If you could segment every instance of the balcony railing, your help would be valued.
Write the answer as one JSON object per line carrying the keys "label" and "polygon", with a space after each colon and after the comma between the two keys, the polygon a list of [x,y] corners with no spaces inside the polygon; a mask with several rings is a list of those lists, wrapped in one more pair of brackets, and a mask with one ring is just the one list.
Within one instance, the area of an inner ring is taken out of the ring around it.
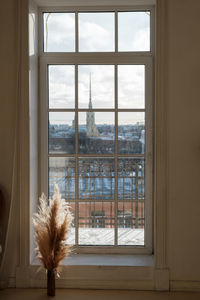
{"label": "balcony railing", "polygon": [[[115,162],[113,158],[79,158],[78,173],[76,176],[75,167],[75,158],[54,157],[50,158],[49,169],[49,194],[52,195],[55,182],[59,185],[62,197],[71,203],[72,208],[75,214],[75,195],[78,195],[78,202],[79,202],[77,214],[79,221],[79,227],[84,228],[113,228],[116,226],[119,228],[144,228],[144,209],[145,195],[144,172],[144,158],[119,158],[117,166],[117,172],[115,172]],[[77,185],[78,191],[74,191]]]}

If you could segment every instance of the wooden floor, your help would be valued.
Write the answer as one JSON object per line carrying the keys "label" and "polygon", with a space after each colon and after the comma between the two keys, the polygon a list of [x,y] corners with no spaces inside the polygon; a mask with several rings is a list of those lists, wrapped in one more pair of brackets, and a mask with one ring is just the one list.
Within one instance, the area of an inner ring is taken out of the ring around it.
{"label": "wooden floor", "polygon": [[56,297],[46,297],[46,290],[42,289],[8,289],[4,290],[0,290],[0,300],[43,300],[47,299],[64,300],[119,300],[117,299],[126,300],[186,300],[200,300],[200,293],[182,292],[168,292],[132,291],[107,290],[89,290],[67,289],[62,289],[56,290]]}

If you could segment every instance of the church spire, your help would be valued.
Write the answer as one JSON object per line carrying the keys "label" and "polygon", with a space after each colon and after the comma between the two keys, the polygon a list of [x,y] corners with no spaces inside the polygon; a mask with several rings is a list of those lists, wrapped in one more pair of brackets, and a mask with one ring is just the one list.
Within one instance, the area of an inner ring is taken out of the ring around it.
{"label": "church spire", "polygon": [[92,101],[91,88],[91,71],[90,73],[89,86],[89,109],[92,109]]}
{"label": "church spire", "polygon": [[90,137],[98,137],[99,135],[98,129],[96,128],[95,119],[95,113],[96,112],[92,111],[92,99],[91,84],[91,73],[90,71],[89,84],[89,103],[88,107],[91,111],[87,111],[86,116],[86,120],[87,136]]}

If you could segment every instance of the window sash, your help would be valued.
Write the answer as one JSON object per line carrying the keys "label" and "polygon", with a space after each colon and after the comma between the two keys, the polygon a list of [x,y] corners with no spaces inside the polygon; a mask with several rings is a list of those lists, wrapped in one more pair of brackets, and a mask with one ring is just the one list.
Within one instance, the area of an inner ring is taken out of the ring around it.
{"label": "window sash", "polygon": [[[40,51],[40,82],[41,87],[46,87],[40,89],[40,127],[41,131],[40,148],[40,177],[39,175],[40,190],[48,194],[48,157],[57,156],[75,157],[75,154],[52,154],[54,155],[48,154],[48,112],[58,111],[59,112],[75,111],[75,115],[82,111],[88,111],[88,109],[78,109],[78,65],[101,64],[109,64],[115,65],[115,101],[117,101],[117,65],[124,64],[136,64],[145,65],[145,109],[119,109],[115,107],[114,109],[93,109],[94,112],[101,111],[112,111],[116,114],[118,112],[132,112],[145,111],[145,129],[146,141],[145,146],[146,148],[145,155],[141,154],[118,154],[118,157],[145,157],[145,207],[144,246],[77,246],[77,252],[84,253],[152,253],[152,184],[152,134],[153,130],[152,115],[153,110],[152,106],[153,90],[152,86],[153,82],[152,57],[152,45],[151,47],[151,51],[147,52],[106,53],[107,52],[99,53],[95,52],[93,53],[78,53],[76,48],[76,53],[53,53]],[[75,109],[48,109],[48,78],[47,69],[50,64],[54,65],[59,64],[65,65],[66,64],[75,65]],[[93,154],[79,154],[79,157],[97,157]],[[113,155],[101,154],[101,157],[113,157]],[[117,227],[117,204],[116,206],[115,221]],[[152,27],[151,29],[151,45],[152,43]],[[76,188],[78,188],[78,180],[76,180]],[[118,199],[114,199],[115,203],[118,203]],[[78,230],[78,221],[76,225],[76,230]],[[42,9],[40,21],[42,21]],[[151,28],[152,26],[152,14],[151,16]],[[40,41],[40,50],[42,50],[41,47],[41,38]],[[80,201],[76,201],[76,207]],[[117,135],[115,133],[115,140],[117,139]],[[78,147],[78,140],[76,140],[76,144]],[[76,154],[78,157],[78,152],[76,148]],[[146,6],[144,10],[148,10]],[[117,22],[115,22],[115,26],[117,26]],[[115,43],[117,43],[117,39],[115,39]],[[117,237],[115,234],[115,242]],[[51,11],[58,11],[51,9]],[[78,138],[76,133],[76,139]]]}
{"label": "window sash", "polygon": [[[67,5],[64,7],[58,7],[54,6],[48,7],[40,7],[38,11],[39,13],[39,28],[42,28],[42,30],[39,30],[39,51],[40,57],[42,54],[46,54],[50,53],[54,55],[55,53],[62,54],[62,52],[43,52],[43,30],[44,32],[43,23],[43,13],[51,12],[54,13],[58,12],[75,13],[75,53],[85,53],[83,52],[78,52],[79,45],[78,36],[78,13],[85,12],[115,12],[115,51],[110,53],[118,53],[118,21],[117,12],[127,12],[134,11],[138,12],[149,11],[151,15],[150,20],[150,51],[139,51],[129,52],[134,55],[138,53],[143,54],[150,53],[151,55],[155,53],[155,38],[154,34],[155,30],[155,7],[151,5],[117,5],[111,6],[107,5],[101,6],[71,6]],[[94,52],[99,54],[102,52]],[[92,55],[92,52],[88,53]],[[119,52],[122,53],[124,52]]]}

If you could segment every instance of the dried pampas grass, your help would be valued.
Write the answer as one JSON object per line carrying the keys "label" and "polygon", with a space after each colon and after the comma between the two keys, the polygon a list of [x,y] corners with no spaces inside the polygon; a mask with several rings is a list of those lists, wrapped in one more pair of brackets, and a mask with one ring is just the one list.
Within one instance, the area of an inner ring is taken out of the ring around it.
{"label": "dried pampas grass", "polygon": [[[48,295],[54,296],[55,294],[55,274],[59,274],[59,267],[61,262],[71,251],[71,246],[66,244],[66,240],[68,236],[71,225],[72,219],[72,215],[68,205],[64,199],[61,199],[61,195],[59,189],[57,185],[55,185],[53,198],[48,200],[44,193],[39,200],[39,204],[38,213],[34,215],[33,222],[35,230],[35,238],[37,245],[37,257],[41,262],[43,266],[48,272]],[[52,294],[53,292],[49,291],[49,284],[54,285],[54,295]],[[51,279],[52,275],[54,278]]]}

